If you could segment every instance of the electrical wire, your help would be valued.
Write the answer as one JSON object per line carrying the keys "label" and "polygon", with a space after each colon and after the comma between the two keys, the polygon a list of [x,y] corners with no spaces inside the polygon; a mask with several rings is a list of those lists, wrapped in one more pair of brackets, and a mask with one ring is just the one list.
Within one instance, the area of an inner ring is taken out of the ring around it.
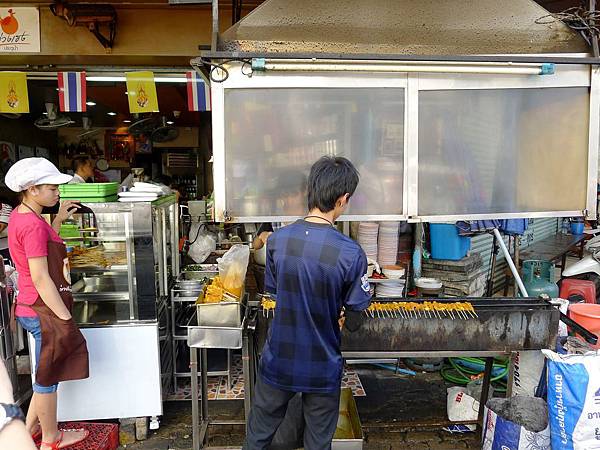
{"label": "electrical wire", "polygon": [[552,24],[561,21],[570,28],[581,33],[589,45],[591,45],[593,40],[598,38],[600,32],[600,28],[596,25],[600,23],[600,11],[590,11],[580,5],[579,7],[571,7],[561,12],[548,14],[535,20],[535,24]]}
{"label": "electrical wire", "polygon": [[[217,63],[201,57],[199,59],[203,66],[207,67],[208,69],[210,81],[216,83],[224,83],[229,77],[229,72],[225,66],[227,63],[236,62],[243,62],[241,73],[251,78],[253,73],[252,68],[252,60],[242,58],[236,59],[228,59]],[[192,63],[192,66],[196,68],[200,68],[200,64]],[[246,69],[250,67],[249,71]]]}

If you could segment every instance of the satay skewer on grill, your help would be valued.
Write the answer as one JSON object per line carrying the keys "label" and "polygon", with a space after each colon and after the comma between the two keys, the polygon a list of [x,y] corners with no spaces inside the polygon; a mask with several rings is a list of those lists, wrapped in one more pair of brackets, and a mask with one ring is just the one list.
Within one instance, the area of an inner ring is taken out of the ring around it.
{"label": "satay skewer on grill", "polygon": [[374,318],[397,318],[399,317],[407,319],[416,318],[437,318],[450,317],[453,321],[457,318],[466,320],[478,317],[472,304],[468,302],[454,302],[450,303],[433,301],[433,302],[426,301],[424,302],[373,302],[364,313]]}

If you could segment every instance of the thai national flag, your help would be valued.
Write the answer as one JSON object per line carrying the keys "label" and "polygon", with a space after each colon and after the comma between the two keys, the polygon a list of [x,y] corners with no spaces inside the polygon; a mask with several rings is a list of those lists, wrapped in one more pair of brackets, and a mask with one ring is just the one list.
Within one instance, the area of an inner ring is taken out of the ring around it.
{"label": "thai national flag", "polygon": [[211,110],[210,88],[201,76],[195,71],[186,72],[187,80],[188,102],[188,111],[207,111]]}
{"label": "thai national flag", "polygon": [[61,112],[86,112],[86,72],[58,72],[59,103]]}

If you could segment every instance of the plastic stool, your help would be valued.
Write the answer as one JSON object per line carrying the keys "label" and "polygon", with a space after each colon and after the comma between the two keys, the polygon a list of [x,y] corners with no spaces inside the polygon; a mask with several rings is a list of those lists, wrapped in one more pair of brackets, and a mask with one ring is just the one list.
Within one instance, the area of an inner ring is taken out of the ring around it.
{"label": "plastic stool", "polygon": [[560,294],[560,298],[567,299],[574,296],[581,296],[585,301],[587,303],[596,304],[596,290],[594,281],[574,279],[563,279],[561,283]]}

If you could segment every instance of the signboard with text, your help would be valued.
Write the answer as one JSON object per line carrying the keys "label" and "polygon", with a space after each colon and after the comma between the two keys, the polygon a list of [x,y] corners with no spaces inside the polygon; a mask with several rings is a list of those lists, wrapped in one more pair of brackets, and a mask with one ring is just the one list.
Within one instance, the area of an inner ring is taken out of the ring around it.
{"label": "signboard with text", "polygon": [[36,53],[40,52],[40,19],[38,7],[12,7],[2,6],[0,9],[0,53]]}

